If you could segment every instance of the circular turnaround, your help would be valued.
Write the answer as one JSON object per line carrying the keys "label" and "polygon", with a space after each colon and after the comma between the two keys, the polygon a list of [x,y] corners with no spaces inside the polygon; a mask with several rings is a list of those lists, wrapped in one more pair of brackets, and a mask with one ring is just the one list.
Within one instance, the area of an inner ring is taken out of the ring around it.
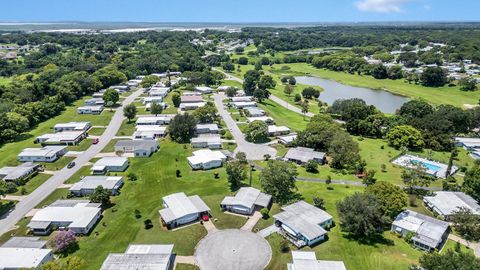
{"label": "circular turnaround", "polygon": [[200,241],[196,249],[195,255],[201,270],[223,270],[227,269],[244,270],[260,270],[265,268],[271,259],[272,253],[269,243],[264,239],[258,235],[252,232],[233,229],[221,230],[208,235]]}

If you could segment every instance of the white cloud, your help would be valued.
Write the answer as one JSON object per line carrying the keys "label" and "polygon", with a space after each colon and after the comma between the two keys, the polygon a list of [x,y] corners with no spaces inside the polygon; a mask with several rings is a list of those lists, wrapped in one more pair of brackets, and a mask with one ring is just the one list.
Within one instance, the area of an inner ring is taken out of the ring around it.
{"label": "white cloud", "polygon": [[409,2],[412,0],[363,0],[355,2],[355,5],[359,10],[363,11],[383,13],[397,13],[402,12],[402,10],[401,6],[407,2]]}

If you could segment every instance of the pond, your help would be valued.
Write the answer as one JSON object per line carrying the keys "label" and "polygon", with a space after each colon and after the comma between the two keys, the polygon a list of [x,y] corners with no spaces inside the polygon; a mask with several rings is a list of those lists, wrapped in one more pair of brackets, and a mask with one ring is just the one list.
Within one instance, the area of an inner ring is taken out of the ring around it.
{"label": "pond", "polygon": [[373,105],[384,113],[392,114],[406,102],[408,101],[408,98],[401,96],[382,90],[375,90],[366,88],[349,86],[332,80],[324,79],[318,77],[304,76],[297,76],[296,79],[297,83],[312,86],[318,86],[324,89],[324,91],[320,95],[319,99],[331,105],[335,100],[340,99],[361,98],[369,105]]}

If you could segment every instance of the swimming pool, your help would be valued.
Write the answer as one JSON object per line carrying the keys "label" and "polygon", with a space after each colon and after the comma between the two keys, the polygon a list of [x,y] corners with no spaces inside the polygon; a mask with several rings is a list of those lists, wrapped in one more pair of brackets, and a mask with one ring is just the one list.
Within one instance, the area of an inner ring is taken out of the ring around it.
{"label": "swimming pool", "polygon": [[[393,164],[412,169],[420,165],[425,168],[425,173],[432,176],[441,178],[445,178],[448,171],[448,165],[439,162],[433,161],[420,157],[412,155],[406,154],[399,157],[392,161]],[[455,173],[459,168],[453,165],[449,172],[450,175]]]}
{"label": "swimming pool", "polygon": [[428,171],[432,171],[436,172],[441,170],[442,168],[439,166],[426,162],[425,162],[421,160],[416,160],[412,159],[411,162],[412,163],[415,165],[421,165],[427,169]]}

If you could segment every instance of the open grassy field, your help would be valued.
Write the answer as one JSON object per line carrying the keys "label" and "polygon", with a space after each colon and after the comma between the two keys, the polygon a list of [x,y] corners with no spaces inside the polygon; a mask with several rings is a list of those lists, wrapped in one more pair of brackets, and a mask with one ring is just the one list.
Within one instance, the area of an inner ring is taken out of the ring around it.
{"label": "open grassy field", "polygon": [[[445,86],[437,88],[425,87],[419,85],[406,83],[404,80],[392,80],[388,79],[382,80],[377,80],[370,76],[366,76],[354,75],[342,72],[337,72],[324,69],[318,69],[306,63],[296,63],[294,64],[284,64],[274,65],[275,69],[275,73],[299,75],[306,74],[316,76],[327,79],[331,79],[342,83],[354,86],[386,90],[395,94],[406,96],[412,98],[422,98],[435,105],[444,104],[449,104],[461,107],[465,104],[477,104],[480,98],[480,91],[472,92],[461,91],[458,86],[452,87]],[[283,66],[291,67],[289,71],[279,69]]]}
{"label": "open grassy field", "polygon": [[93,143],[93,139],[83,139],[78,145],[70,146],[67,147],[68,151],[84,151],[88,149],[92,144]]}
{"label": "open grassy field", "polygon": [[[49,179],[52,175],[42,173],[38,173],[38,174],[29,179],[27,183],[26,184],[22,186],[18,186],[17,191],[12,195],[25,195],[29,194],[42,184]],[[22,190],[26,192],[22,194]]]}
{"label": "open grassy field", "polygon": [[128,119],[124,119],[126,120],[123,120],[122,124],[116,135],[117,136],[132,136],[135,131],[135,123],[136,119],[134,119],[130,121]]}
{"label": "open grassy field", "polygon": [[106,126],[109,122],[114,113],[107,110],[103,111],[101,115],[78,115],[76,111],[77,107],[82,105],[85,99],[90,97],[86,97],[81,100],[79,100],[69,107],[60,115],[41,123],[34,129],[20,136],[17,141],[5,144],[0,147],[0,167],[8,165],[17,165],[17,156],[24,148],[33,147],[41,147],[38,145],[34,144],[35,137],[42,135],[46,133],[53,132],[53,127],[55,124],[73,121],[90,121],[94,125],[99,125]]}
{"label": "open grassy field", "polygon": [[305,129],[309,121],[309,117],[290,111],[273,101],[269,100],[264,100],[263,103],[258,103],[258,107],[266,111],[270,117],[272,117],[275,121],[277,126],[286,126],[295,131],[301,131]]}

